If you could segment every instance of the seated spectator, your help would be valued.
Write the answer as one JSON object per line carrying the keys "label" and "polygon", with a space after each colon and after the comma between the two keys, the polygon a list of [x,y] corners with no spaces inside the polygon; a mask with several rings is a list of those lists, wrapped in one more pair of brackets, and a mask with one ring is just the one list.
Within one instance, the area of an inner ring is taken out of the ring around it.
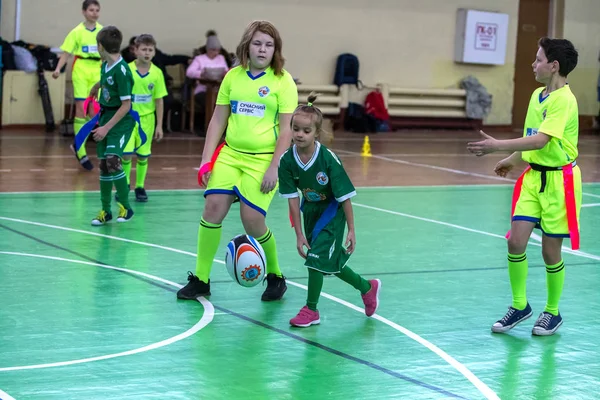
{"label": "seated spectator", "polygon": [[[222,47],[219,52],[225,59],[228,67],[231,68],[234,66],[234,57],[235,57],[234,53],[230,53]],[[196,56],[207,53],[206,45],[201,47],[193,50],[193,55]],[[210,30],[206,32],[206,37],[207,39],[212,36],[217,37],[217,34],[215,30]]]}
{"label": "seated spectator", "polygon": [[[220,83],[229,68],[225,58],[221,53],[222,49],[220,42],[216,35],[212,35],[207,37],[205,48],[206,52],[195,57],[187,69],[186,74],[187,78],[194,80],[207,81],[212,81],[216,83]],[[199,83],[193,86],[196,106],[196,110],[202,115],[204,114],[207,88],[204,83]]]}

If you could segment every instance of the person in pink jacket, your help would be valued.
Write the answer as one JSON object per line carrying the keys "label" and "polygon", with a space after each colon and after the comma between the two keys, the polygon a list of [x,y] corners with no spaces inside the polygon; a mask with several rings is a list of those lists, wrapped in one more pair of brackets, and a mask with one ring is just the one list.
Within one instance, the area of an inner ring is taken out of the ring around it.
{"label": "person in pink jacket", "polygon": [[[188,67],[186,72],[186,76],[191,79],[198,80],[204,80],[220,82],[229,68],[225,58],[221,53],[221,43],[216,35],[207,36],[206,47],[206,53],[196,56]],[[195,86],[194,92],[196,107],[196,112],[204,117],[201,120],[203,124],[204,118],[211,117],[204,115],[207,88],[204,84],[200,83]]]}

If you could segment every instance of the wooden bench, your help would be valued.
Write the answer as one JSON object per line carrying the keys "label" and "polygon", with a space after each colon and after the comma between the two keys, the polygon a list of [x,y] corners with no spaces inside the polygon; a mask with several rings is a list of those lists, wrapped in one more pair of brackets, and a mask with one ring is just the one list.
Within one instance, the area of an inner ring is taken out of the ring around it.
{"label": "wooden bench", "polygon": [[463,128],[480,129],[483,120],[468,119],[466,113],[466,90],[453,88],[426,88],[428,89],[394,87],[387,84],[379,84],[390,116],[390,126],[394,128],[412,127]]}
{"label": "wooden bench", "polygon": [[314,104],[319,108],[325,117],[329,117],[333,123],[333,130],[343,126],[343,117],[346,106],[347,108],[348,88],[346,85],[339,87],[335,85],[330,85],[302,84],[297,84],[299,104],[306,104],[310,93],[314,91],[319,95]]}

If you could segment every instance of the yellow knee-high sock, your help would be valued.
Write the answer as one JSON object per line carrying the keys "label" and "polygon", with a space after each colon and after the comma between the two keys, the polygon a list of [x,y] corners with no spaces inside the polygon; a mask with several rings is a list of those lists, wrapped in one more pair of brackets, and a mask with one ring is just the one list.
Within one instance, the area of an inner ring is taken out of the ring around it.
{"label": "yellow knee-high sock", "polygon": [[197,258],[196,267],[196,276],[203,282],[208,283],[210,278],[210,274],[214,258],[218,249],[220,241],[222,229],[222,225],[206,222],[202,217],[198,232]]}
{"label": "yellow knee-high sock", "polygon": [[265,253],[267,265],[267,273],[272,273],[279,277],[282,277],[278,261],[277,248],[275,238],[271,231],[267,227],[267,232],[262,236],[256,239],[261,245]]}

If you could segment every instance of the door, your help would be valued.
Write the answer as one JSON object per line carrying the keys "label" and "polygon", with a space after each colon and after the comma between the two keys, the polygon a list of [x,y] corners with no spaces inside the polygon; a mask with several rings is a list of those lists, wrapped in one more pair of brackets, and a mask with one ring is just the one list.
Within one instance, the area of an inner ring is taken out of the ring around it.
{"label": "door", "polygon": [[514,129],[522,130],[528,106],[532,92],[542,85],[535,80],[533,72],[532,65],[538,48],[537,43],[540,38],[548,35],[549,27],[551,0],[520,0],[519,7],[515,68],[512,121],[512,125]]}

